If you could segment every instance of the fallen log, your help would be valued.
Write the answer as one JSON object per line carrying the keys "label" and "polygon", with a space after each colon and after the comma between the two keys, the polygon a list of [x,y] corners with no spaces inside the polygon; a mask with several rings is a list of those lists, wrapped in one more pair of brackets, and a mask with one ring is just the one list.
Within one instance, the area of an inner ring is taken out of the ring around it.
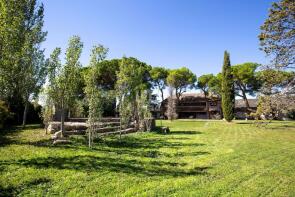
{"label": "fallen log", "polygon": [[[87,124],[83,122],[66,122],[65,121],[64,126],[65,131],[78,130],[86,130],[87,128]],[[60,126],[60,122],[50,122],[47,129],[50,133],[54,133],[60,130],[61,129]]]}

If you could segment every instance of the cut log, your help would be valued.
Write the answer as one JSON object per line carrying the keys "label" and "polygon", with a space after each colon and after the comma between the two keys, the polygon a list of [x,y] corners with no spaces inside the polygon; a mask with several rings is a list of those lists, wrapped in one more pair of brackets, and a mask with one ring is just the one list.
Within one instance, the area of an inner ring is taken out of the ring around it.
{"label": "cut log", "polygon": [[[78,130],[86,130],[87,128],[87,124],[83,122],[65,122],[64,127],[65,125],[65,131]],[[48,127],[48,131],[51,133],[54,133],[60,130],[60,122],[50,122]]]}
{"label": "cut log", "polygon": [[[120,122],[120,118],[108,117],[104,117],[106,118],[103,118],[102,117],[101,122]],[[68,118],[68,122],[87,122],[88,118]]]}

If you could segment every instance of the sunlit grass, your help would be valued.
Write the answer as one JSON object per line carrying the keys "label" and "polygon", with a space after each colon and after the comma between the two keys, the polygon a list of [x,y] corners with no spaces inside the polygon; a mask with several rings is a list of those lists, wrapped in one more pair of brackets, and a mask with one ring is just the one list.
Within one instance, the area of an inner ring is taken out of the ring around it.
{"label": "sunlit grass", "polygon": [[45,135],[45,130],[32,126],[24,130],[18,130],[11,132],[1,132],[0,143],[0,196],[18,195],[23,196],[50,196],[54,195],[63,196],[157,196],[196,196],[221,195],[244,196],[295,196],[295,122],[274,122],[266,126],[256,127],[251,122],[239,121],[229,124],[222,121],[204,121],[180,120],[178,121],[163,121],[163,125],[170,127],[172,132],[167,135],[154,132],[148,133],[138,133],[125,135],[120,142],[119,137],[109,137],[97,142],[92,150],[87,148],[86,140],[82,137],[76,137],[72,139],[73,143],[69,145],[53,146],[49,135]]}

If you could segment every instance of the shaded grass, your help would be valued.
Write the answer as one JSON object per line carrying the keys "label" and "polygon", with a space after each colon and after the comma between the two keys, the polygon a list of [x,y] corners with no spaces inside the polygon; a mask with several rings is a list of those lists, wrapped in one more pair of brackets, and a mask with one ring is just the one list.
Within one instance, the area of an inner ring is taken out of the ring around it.
{"label": "shaded grass", "polygon": [[157,133],[138,133],[125,135],[120,142],[119,137],[109,137],[96,141],[93,149],[88,149],[85,138],[80,136],[72,138],[73,144],[53,146],[49,135],[45,135],[44,130],[38,128],[34,125],[23,130],[19,128],[2,132],[0,136],[0,196],[118,196],[217,196],[221,195],[240,196],[295,196],[295,122],[273,122],[265,127],[254,127],[251,121],[239,121],[229,124],[219,121],[203,121],[179,120],[171,122],[163,120],[163,125],[170,127],[172,133],[164,135]]}

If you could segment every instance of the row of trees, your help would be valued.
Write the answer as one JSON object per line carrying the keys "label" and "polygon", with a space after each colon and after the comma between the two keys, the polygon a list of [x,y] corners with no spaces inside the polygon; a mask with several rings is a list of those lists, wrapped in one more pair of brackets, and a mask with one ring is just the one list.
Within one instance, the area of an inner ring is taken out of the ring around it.
{"label": "row of trees", "polygon": [[0,3],[0,100],[4,101],[7,108],[11,111],[15,121],[23,114],[23,125],[25,125],[30,100],[37,97],[40,90],[45,81],[46,70],[44,54],[40,44],[46,39],[47,32],[43,31],[44,15],[44,9],[42,4],[38,5],[36,0],[27,0],[13,1],[1,0]]}
{"label": "row of trees", "polygon": [[[117,109],[122,114],[126,114],[127,119],[122,122],[128,122],[132,119],[139,123],[142,115],[146,109],[140,106],[150,100],[151,89],[159,89],[161,101],[164,101],[164,90],[168,87],[171,98],[175,96],[177,102],[188,89],[199,88],[206,98],[213,95],[222,97],[223,102],[232,104],[224,104],[224,109],[228,106],[229,117],[231,118],[234,97],[242,97],[249,109],[248,95],[260,94],[261,99],[260,106],[264,109],[282,108],[282,103],[278,104],[283,99],[287,103],[294,103],[295,83],[294,72],[290,72],[294,67],[294,27],[295,21],[294,12],[295,6],[294,1],[284,0],[273,4],[269,17],[262,26],[260,35],[261,47],[267,54],[273,58],[272,64],[264,68],[256,63],[247,63],[231,66],[228,52],[225,53],[223,71],[216,75],[208,74],[198,77],[187,68],[183,67],[178,69],[167,69],[163,67],[152,67],[134,58],[125,57],[121,59],[105,60],[108,50],[100,45],[94,46],[90,58],[90,64],[84,68],[79,61],[83,46],[80,37],[74,35],[70,40],[65,55],[65,60],[62,65],[60,58],[61,48],[56,48],[48,59],[45,59],[41,44],[45,40],[47,32],[43,30],[44,16],[44,9],[42,4],[38,4],[36,0],[28,0],[12,1],[0,0],[0,105],[2,121],[10,114],[8,111],[12,111],[14,115],[23,119],[22,124],[26,124],[29,101],[36,100],[46,80],[47,84],[45,90],[47,97],[43,115],[46,121],[51,119],[54,107],[61,111],[61,123],[68,108],[72,114],[84,112],[86,116],[99,118],[101,116],[112,113],[114,106],[122,106]],[[171,106],[175,105],[175,101],[171,100]],[[264,103],[270,103],[267,108]]]}

